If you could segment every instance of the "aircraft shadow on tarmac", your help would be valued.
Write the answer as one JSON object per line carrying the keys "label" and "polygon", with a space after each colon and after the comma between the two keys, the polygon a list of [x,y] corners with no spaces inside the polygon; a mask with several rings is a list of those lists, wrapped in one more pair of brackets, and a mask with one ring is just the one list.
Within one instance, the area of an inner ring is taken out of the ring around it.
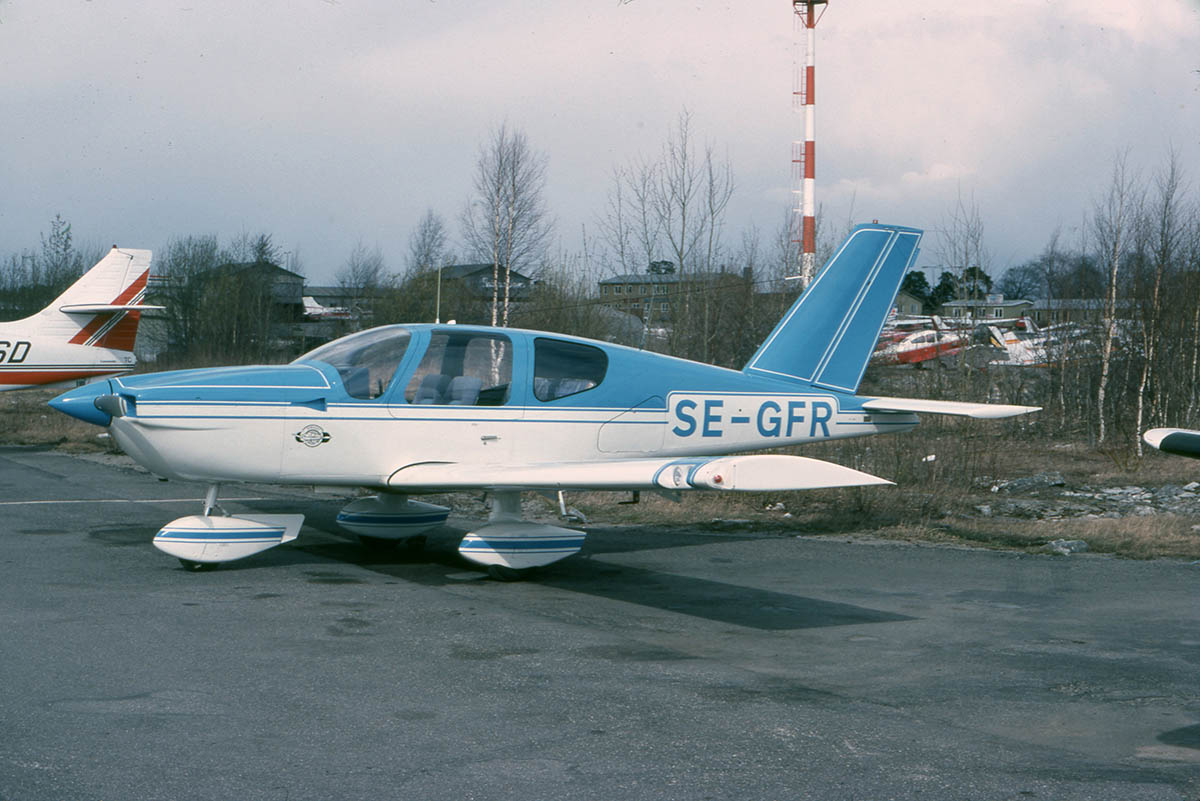
{"label": "aircraft shadow on tarmac", "polygon": [[[590,558],[586,550],[577,558],[555,564],[532,579],[542,586],[618,601],[714,621],[763,630],[787,630],[870,623],[896,622],[914,619],[904,615],[852,605],[605,562]],[[395,555],[370,555],[354,542],[303,545],[290,551],[294,557],[304,552],[327,560],[346,562],[393,578],[433,586],[455,585],[465,570],[483,572],[463,561],[452,548],[459,536],[444,538],[433,534],[425,551],[411,555],[398,548]],[[314,583],[344,583],[335,572],[309,573]]]}
{"label": "aircraft shadow on tarmac", "polygon": [[[733,537],[670,531],[648,537],[639,530],[592,528],[583,551],[575,558],[560,562],[534,575],[538,585],[749,628],[780,631],[835,626],[907,621],[914,618],[892,612],[613,563],[596,557],[621,552],[691,546],[747,539],[745,534]],[[302,575],[314,584],[351,584],[363,580],[337,570],[330,562],[350,564],[392,578],[433,587],[460,584],[473,573],[484,579],[483,570],[464,561],[455,550],[464,532],[453,526],[444,526],[429,533],[424,550],[412,551],[400,544],[394,549],[376,553],[337,532],[333,512],[312,508],[300,541],[241,562],[220,565],[220,571],[241,571],[293,565],[321,566]],[[509,591],[500,582],[496,591]]]}
{"label": "aircraft shadow on tarmac", "polygon": [[1158,741],[1170,746],[1200,750],[1200,724],[1194,724],[1162,733],[1157,737]]}
{"label": "aircraft shadow on tarmac", "polygon": [[[602,557],[613,554],[706,545],[754,539],[753,533],[741,532],[734,536],[665,529],[626,527],[592,527],[581,554],[537,572],[531,579],[541,586],[754,629],[773,631],[904,621],[914,618],[887,611],[614,563]],[[449,525],[429,532],[424,549],[411,550],[402,545],[381,552],[368,549],[337,530],[335,505],[320,503],[306,504],[307,519],[299,541],[243,560],[220,565],[217,570],[224,573],[295,567],[305,568],[296,579],[316,584],[361,584],[367,580],[337,569],[337,563],[353,565],[393,579],[435,587],[458,585],[475,577],[487,579],[483,569],[462,559],[456,548],[465,530]],[[127,524],[94,527],[89,533],[90,540],[109,547],[146,546],[153,537],[155,528]],[[514,589],[495,581],[496,591],[512,594]],[[245,503],[251,510],[260,504]]]}

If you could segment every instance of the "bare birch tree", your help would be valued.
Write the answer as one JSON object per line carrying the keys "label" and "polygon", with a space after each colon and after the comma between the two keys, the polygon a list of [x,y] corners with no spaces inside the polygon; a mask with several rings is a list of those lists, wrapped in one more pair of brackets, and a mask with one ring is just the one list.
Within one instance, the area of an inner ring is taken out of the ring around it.
{"label": "bare birch tree", "polygon": [[721,236],[726,208],[734,190],[732,167],[727,159],[719,158],[710,144],[699,153],[693,138],[691,113],[682,110],[656,164],[641,171],[649,179],[644,183],[649,191],[648,209],[652,212],[656,228],[661,231],[665,246],[677,267],[681,294],[677,302],[672,327],[672,346],[678,355],[708,360],[710,355],[708,346],[712,307],[707,304],[708,294],[701,298],[699,326],[695,325],[693,302],[695,280],[701,271],[712,271],[719,265],[722,251]]}
{"label": "bare birch tree", "polygon": [[493,265],[492,325],[507,326],[511,296],[511,272],[519,269],[532,273],[541,262],[555,227],[546,207],[544,198],[547,156],[532,149],[525,134],[503,124],[480,149],[474,182],[477,197],[468,203],[462,215],[465,243],[477,258],[488,259]]}
{"label": "bare birch tree", "polygon": [[1200,410],[1200,330],[1200,304],[1194,302],[1194,298],[1200,295],[1200,205],[1193,200],[1187,232],[1184,238],[1184,253],[1182,259],[1184,266],[1183,297],[1192,299],[1190,324],[1186,329],[1185,339],[1187,355],[1187,402],[1184,417],[1187,425],[1194,425]]}
{"label": "bare birch tree", "polygon": [[[1179,254],[1184,232],[1181,185],[1182,176],[1176,153],[1171,151],[1166,163],[1155,179],[1155,193],[1146,223],[1151,226],[1149,256],[1150,277],[1147,297],[1141,314],[1142,366],[1136,399],[1135,432],[1135,449],[1140,458],[1143,453],[1143,442],[1140,434],[1143,424],[1146,393],[1159,351],[1160,340],[1163,334],[1161,323],[1164,278],[1174,266]],[[1164,400],[1161,396],[1170,388],[1164,386],[1154,400]]]}
{"label": "bare birch tree", "polygon": [[675,127],[664,146],[660,159],[653,173],[654,181],[651,205],[683,279],[698,269],[712,269],[719,247],[725,209],[734,190],[732,168],[728,160],[717,157],[712,146],[706,146],[702,154],[697,152],[693,139],[691,115],[685,108],[678,116]]}
{"label": "bare birch tree", "polygon": [[[642,270],[653,258],[653,252],[645,253],[638,246],[639,235],[637,210],[632,171],[622,167],[613,167],[612,178],[604,212],[597,221],[603,240],[615,255],[619,273],[626,274]],[[644,213],[640,219],[646,220]]]}
{"label": "bare birch tree", "polygon": [[205,310],[205,281],[220,264],[220,251],[216,235],[192,235],[171,240],[157,258],[156,270],[162,280],[158,292],[166,309],[165,314],[168,342],[185,358],[190,357],[200,343],[200,333],[203,326],[202,316]]}
{"label": "bare birch tree", "polygon": [[1112,358],[1117,332],[1117,297],[1121,265],[1140,203],[1138,182],[1127,166],[1128,153],[1121,153],[1114,160],[1110,186],[1105,196],[1095,204],[1092,221],[1098,254],[1106,270],[1107,280],[1103,306],[1103,331],[1101,355],[1101,372],[1097,390],[1098,444],[1104,445],[1107,434],[1106,394],[1112,370]]}
{"label": "bare birch tree", "polygon": [[448,239],[445,225],[441,217],[431,209],[428,209],[409,238],[407,268],[410,273],[427,272],[444,266]]}
{"label": "bare birch tree", "polygon": [[978,299],[978,277],[981,271],[986,272],[989,258],[984,246],[984,226],[981,211],[972,193],[970,199],[964,200],[960,187],[954,210],[943,218],[941,227],[938,231],[938,254],[947,268],[957,273],[959,299]]}
{"label": "bare birch tree", "polygon": [[[445,225],[441,217],[429,208],[409,238],[408,248],[406,285],[411,289],[420,286],[431,286],[433,296],[432,315],[435,322],[441,322],[442,294],[441,269],[451,262],[447,244],[448,239]],[[390,305],[396,306],[399,299],[393,297]]]}
{"label": "bare birch tree", "polygon": [[353,248],[346,261],[336,274],[337,283],[348,298],[348,304],[355,312],[355,319],[360,322],[369,321],[374,315],[374,306],[380,292],[390,279],[380,247],[369,248],[360,241]]}

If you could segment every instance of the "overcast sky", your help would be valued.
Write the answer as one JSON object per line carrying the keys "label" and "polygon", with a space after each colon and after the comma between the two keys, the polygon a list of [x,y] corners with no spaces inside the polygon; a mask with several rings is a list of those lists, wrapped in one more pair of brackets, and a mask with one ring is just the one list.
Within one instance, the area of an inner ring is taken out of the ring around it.
{"label": "overcast sky", "polygon": [[[457,240],[458,214],[472,193],[471,172],[481,143],[501,121],[522,129],[549,160],[547,195],[564,249],[578,249],[582,225],[593,232],[616,164],[657,152],[682,107],[693,113],[694,131],[731,159],[737,183],[727,233],[732,245],[751,221],[769,236],[790,199],[790,141],[801,137],[802,118],[791,109],[794,40],[791,5],[783,0],[631,0],[458,3],[447,0],[325,0],[233,1],[0,0],[0,256],[35,246],[57,212],[73,223],[76,241],[160,249],[173,235],[269,232],[283,249],[298,251],[310,281],[330,281],[357,242],[381,248],[390,267],[403,267],[409,234],[427,207],[445,216]],[[899,4],[882,0],[831,0],[817,31],[817,196],[830,225],[874,219],[935,230],[962,191],[983,213],[993,274],[1038,254],[1057,225],[1071,243],[1084,213],[1107,184],[1114,155],[1128,147],[1131,163],[1149,175],[1174,146],[1195,188],[1200,182],[1200,1],[1134,3],[1103,0],[1019,0],[990,4],[943,0]],[[929,236],[921,263],[937,260]]]}

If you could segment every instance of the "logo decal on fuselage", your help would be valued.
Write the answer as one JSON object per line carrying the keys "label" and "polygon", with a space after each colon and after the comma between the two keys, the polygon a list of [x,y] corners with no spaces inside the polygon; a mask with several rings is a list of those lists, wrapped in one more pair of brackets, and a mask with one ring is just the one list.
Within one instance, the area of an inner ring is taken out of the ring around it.
{"label": "logo decal on fuselage", "polygon": [[331,435],[318,425],[312,424],[306,426],[294,435],[296,441],[312,448],[315,448],[331,439]]}

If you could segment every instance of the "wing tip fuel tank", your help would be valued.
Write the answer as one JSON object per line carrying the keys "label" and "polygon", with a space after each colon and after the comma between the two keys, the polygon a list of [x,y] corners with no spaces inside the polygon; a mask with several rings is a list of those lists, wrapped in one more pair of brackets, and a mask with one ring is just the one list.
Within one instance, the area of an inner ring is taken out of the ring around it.
{"label": "wing tip fuel tank", "polygon": [[1148,445],[1165,453],[1200,459],[1200,431],[1176,428],[1159,428],[1146,431],[1143,435],[1143,439]]}

